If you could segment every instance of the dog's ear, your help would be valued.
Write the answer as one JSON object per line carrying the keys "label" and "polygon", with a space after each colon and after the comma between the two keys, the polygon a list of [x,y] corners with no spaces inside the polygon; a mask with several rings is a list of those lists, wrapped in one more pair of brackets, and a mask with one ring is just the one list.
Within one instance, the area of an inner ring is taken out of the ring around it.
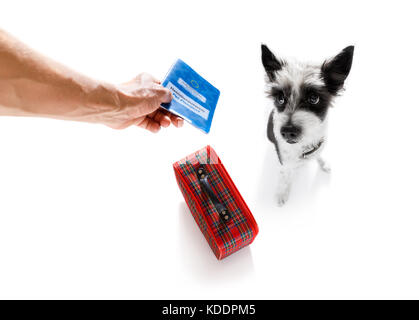
{"label": "dog's ear", "polygon": [[327,88],[330,93],[336,95],[338,91],[342,89],[344,83],[351,69],[353,57],[354,50],[354,46],[349,46],[344,49],[336,56],[331,59],[325,61],[321,67],[323,77]]}
{"label": "dog's ear", "polygon": [[275,72],[281,70],[284,64],[284,62],[280,60],[278,60],[275,56],[265,44],[261,44],[262,57],[262,63],[268,76],[268,77],[271,81],[275,80]]}

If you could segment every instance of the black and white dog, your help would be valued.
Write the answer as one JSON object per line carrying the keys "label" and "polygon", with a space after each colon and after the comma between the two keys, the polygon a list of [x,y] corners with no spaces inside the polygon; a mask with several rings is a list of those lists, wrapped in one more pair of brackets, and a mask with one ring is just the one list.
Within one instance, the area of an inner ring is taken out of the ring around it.
{"label": "black and white dog", "polygon": [[350,46],[344,49],[336,56],[320,64],[309,64],[282,60],[274,55],[266,45],[262,45],[262,62],[266,72],[266,90],[273,109],[270,114],[267,129],[268,138],[274,145],[281,164],[280,183],[278,195],[278,204],[283,205],[288,198],[294,170],[310,159],[317,159],[321,169],[326,172],[330,171],[329,167],[319,155],[325,144],[329,108],[340,91],[351,69],[354,47]]}

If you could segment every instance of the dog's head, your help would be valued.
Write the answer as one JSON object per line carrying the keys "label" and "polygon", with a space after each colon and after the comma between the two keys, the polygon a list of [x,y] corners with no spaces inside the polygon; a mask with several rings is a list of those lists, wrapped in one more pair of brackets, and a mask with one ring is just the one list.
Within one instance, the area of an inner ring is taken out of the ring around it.
{"label": "dog's head", "polygon": [[339,54],[319,65],[286,61],[276,57],[266,45],[262,45],[262,62],[266,72],[267,93],[274,105],[278,132],[277,136],[291,144],[306,140],[309,144],[311,137],[321,134],[324,128],[329,108],[334,98],[343,87],[344,82],[351,69],[354,47],[350,46],[342,50]]}

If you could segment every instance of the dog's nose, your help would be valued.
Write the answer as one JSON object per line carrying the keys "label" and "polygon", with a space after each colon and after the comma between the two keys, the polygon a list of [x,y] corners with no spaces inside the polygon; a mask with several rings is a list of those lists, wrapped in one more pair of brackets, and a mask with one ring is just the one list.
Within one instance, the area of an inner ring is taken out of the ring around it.
{"label": "dog's nose", "polygon": [[300,136],[301,132],[302,131],[300,127],[290,124],[286,125],[284,125],[281,129],[281,134],[285,140],[289,143],[296,143],[299,136]]}

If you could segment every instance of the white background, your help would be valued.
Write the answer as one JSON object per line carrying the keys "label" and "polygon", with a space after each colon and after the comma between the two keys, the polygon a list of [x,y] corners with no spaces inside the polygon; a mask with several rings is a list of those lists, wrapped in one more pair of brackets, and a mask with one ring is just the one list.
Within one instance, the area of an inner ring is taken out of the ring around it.
{"label": "white background", "polygon": [[[419,298],[418,134],[418,27],[416,1],[337,2],[333,1],[219,1],[200,2],[166,1],[4,1],[0,2],[0,26],[39,51],[91,77],[115,83],[126,81],[144,70],[162,79],[175,58],[182,58],[222,91],[210,134],[206,135],[188,125],[181,129],[170,128],[155,135],[134,127],[119,132],[100,125],[31,118],[0,118],[0,298],[386,298]],[[344,92],[331,111],[328,145],[324,153],[333,168],[330,176],[320,172],[314,162],[301,171],[287,204],[279,209],[274,200],[277,163],[273,147],[266,138],[265,131],[269,109],[264,93],[260,48],[262,41],[280,55],[321,62],[351,44],[355,45],[354,64]],[[186,206],[174,178],[171,163],[210,143],[220,156],[259,223],[260,233],[253,244],[223,261],[216,261]]]}

